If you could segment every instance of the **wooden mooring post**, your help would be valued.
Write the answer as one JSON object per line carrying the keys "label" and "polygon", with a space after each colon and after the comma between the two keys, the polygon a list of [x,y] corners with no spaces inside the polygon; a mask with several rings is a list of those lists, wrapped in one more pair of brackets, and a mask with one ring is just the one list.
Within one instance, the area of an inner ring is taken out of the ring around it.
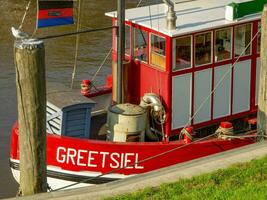
{"label": "wooden mooring post", "polygon": [[47,191],[46,164],[46,91],[45,68],[45,54],[43,41],[38,40],[16,40],[14,46],[16,74],[17,95],[18,103],[18,114],[20,157],[20,191],[22,196],[24,196]]}
{"label": "wooden mooring post", "polygon": [[267,4],[266,4],[263,11],[262,15],[261,24],[261,48],[260,52],[261,58],[260,56],[261,62],[260,75],[259,88],[258,109],[257,123],[257,127],[258,135],[262,137],[258,137],[261,139],[267,134],[267,106]]}

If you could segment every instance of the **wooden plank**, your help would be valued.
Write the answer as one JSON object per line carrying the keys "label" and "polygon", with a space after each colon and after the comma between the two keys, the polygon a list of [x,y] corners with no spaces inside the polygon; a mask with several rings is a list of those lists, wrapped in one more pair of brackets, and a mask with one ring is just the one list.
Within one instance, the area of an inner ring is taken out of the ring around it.
{"label": "wooden plank", "polygon": [[83,127],[86,123],[86,118],[82,118],[84,119],[72,120],[68,120],[67,125],[67,127],[70,127],[79,125],[79,126],[83,125]]}
{"label": "wooden plank", "polygon": [[86,113],[82,114],[77,114],[70,116],[72,117],[67,117],[67,119],[65,120],[69,121],[83,119],[85,118]]}
{"label": "wooden plank", "polygon": [[60,130],[61,124],[59,124],[52,120],[51,120],[47,123],[51,124],[49,125],[52,126],[59,130]]}
{"label": "wooden plank", "polygon": [[67,126],[66,128],[66,132],[78,131],[83,130],[84,132],[85,126],[86,125],[77,125],[75,126]]}
{"label": "wooden plank", "polygon": [[83,108],[79,109],[75,109],[67,112],[68,116],[76,115],[85,114],[86,114],[86,108]]}

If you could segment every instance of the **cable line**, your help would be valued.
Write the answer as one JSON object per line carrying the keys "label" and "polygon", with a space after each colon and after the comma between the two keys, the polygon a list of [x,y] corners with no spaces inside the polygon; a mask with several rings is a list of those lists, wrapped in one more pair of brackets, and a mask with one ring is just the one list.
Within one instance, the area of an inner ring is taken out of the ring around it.
{"label": "cable line", "polygon": [[[75,55],[73,69],[71,83],[71,90],[73,87],[73,85],[76,73],[77,65],[78,54],[79,48],[80,35],[78,33],[76,36],[76,40]],[[78,9],[77,13],[78,11],[77,24],[76,31],[78,32],[80,30],[81,24],[80,20],[81,16],[81,1],[83,0],[78,0]]]}

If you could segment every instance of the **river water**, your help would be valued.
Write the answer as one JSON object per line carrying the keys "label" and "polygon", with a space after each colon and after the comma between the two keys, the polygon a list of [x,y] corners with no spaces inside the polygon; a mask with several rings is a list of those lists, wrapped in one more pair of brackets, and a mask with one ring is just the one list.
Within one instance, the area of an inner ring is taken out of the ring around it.
{"label": "river water", "polygon": [[[0,11],[2,14],[0,18],[0,109],[0,198],[15,196],[18,189],[18,185],[13,178],[9,166],[9,154],[10,132],[12,125],[17,119],[16,87],[15,84],[15,74],[13,58],[13,37],[11,36],[10,29],[13,26],[17,28],[19,26],[27,4],[29,0],[2,0],[0,6]],[[79,87],[81,79],[90,79],[93,75],[111,47],[111,30],[106,31],[81,35],[78,61],[76,76],[74,86]],[[52,82],[58,82],[62,83],[66,86],[70,86],[71,76],[73,67],[75,48],[75,36],[57,39],[45,40],[46,56],[47,81]],[[110,26],[111,22],[110,18],[104,16],[105,12],[116,10],[116,0],[101,0],[97,1],[87,0],[83,0],[82,5],[81,20],[82,28],[93,28]],[[32,0],[33,4],[31,4],[23,25],[23,30],[28,33],[32,34],[35,28],[36,12],[36,0]],[[44,36],[54,34],[58,34],[76,30],[75,25],[61,27],[40,29],[36,33],[36,37]],[[100,72],[97,78],[98,84],[103,83],[105,76],[111,72],[110,58]],[[139,0],[126,0],[127,7],[135,7]],[[148,1],[144,0],[145,3],[155,3],[155,0]]]}

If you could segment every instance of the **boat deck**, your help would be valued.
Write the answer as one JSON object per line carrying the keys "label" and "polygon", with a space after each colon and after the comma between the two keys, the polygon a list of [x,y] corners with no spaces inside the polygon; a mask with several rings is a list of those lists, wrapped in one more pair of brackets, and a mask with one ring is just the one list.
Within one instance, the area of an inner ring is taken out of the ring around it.
{"label": "boat deck", "polygon": [[53,103],[62,108],[62,107],[70,105],[75,102],[86,103],[93,103],[95,104],[92,109],[91,116],[91,123],[90,138],[92,139],[105,140],[106,138],[106,129],[104,125],[105,125],[107,117],[107,110],[110,104],[111,104],[111,100],[112,96],[111,93],[101,95],[89,98],[87,97],[82,96],[79,89],[71,89],[60,83],[47,83],[47,100],[52,102]]}

